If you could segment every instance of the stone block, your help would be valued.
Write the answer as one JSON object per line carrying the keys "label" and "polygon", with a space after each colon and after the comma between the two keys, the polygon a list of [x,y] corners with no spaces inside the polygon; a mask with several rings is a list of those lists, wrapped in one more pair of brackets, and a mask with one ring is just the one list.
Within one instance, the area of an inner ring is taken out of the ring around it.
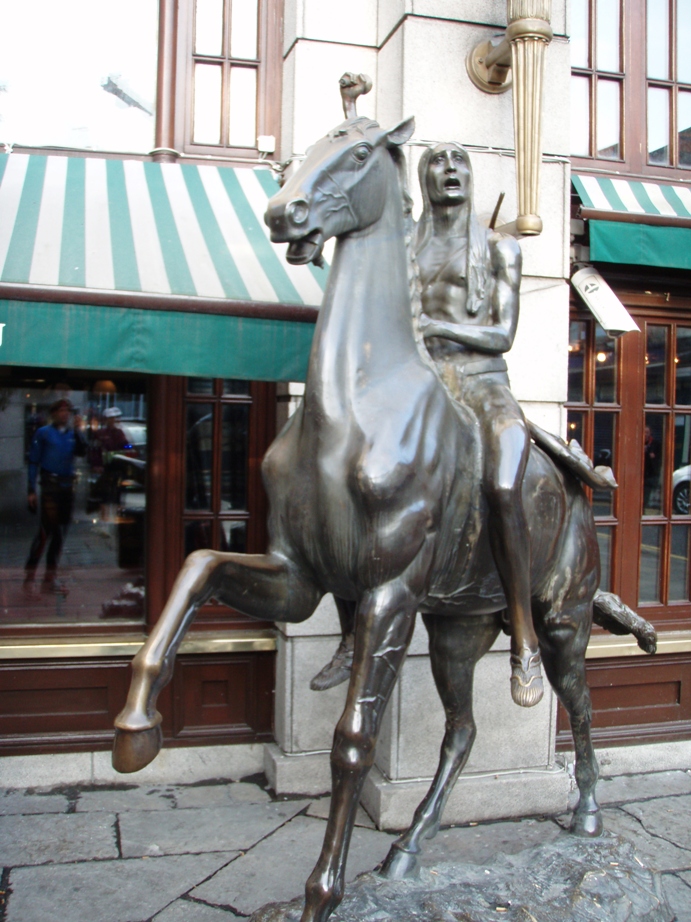
{"label": "stone block", "polygon": [[676,922],[691,922],[691,889],[681,878],[676,875],[670,874],[664,874],[662,878],[663,891],[672,910],[674,911]]}
{"label": "stone block", "polygon": [[63,794],[50,791],[40,792],[20,790],[5,790],[0,793],[0,815],[15,815],[65,813],[67,811],[68,803],[67,797]]}
{"label": "stone block", "polygon": [[597,799],[600,804],[612,804],[691,793],[691,772],[685,771],[674,771],[611,777],[601,777],[597,786]]}
{"label": "stone block", "polygon": [[234,851],[246,849],[306,808],[308,802],[290,801],[264,804],[239,804],[229,807],[209,807],[192,810],[181,809],[153,814],[132,812],[120,815],[120,837],[123,857],[158,856],[164,854],[186,854],[213,851]]}
{"label": "stone block", "polygon": [[623,804],[621,809],[632,816],[636,817],[647,832],[653,836],[666,839],[673,844],[689,851],[687,867],[691,869],[691,829],[688,822],[688,817],[691,812],[691,795],[687,794]]}
{"label": "stone block", "polygon": [[113,858],[117,858],[115,816],[108,814],[81,815],[77,814],[36,815],[0,817],[0,866],[9,867],[20,865],[38,865],[48,863],[60,863]]}
{"label": "stone block", "polygon": [[[571,781],[566,772],[557,770],[534,770],[476,775],[461,775],[447,803],[442,822],[447,825],[535,815],[558,814],[566,809]],[[365,782],[361,802],[379,828],[400,830],[409,826],[415,809],[429,790],[429,781],[390,782],[374,766]]]}
{"label": "stone block", "polygon": [[[608,748],[602,747],[595,749],[599,764],[601,777],[618,775],[677,770],[688,770],[691,765],[691,740],[678,741]],[[573,762],[573,752],[561,753],[568,761]]]}
{"label": "stone block", "polygon": [[270,801],[269,794],[256,784],[239,782],[227,784],[192,786],[182,786],[171,788],[177,809],[192,809],[202,807],[230,806],[241,803],[252,804],[264,804]]}
{"label": "stone block", "polygon": [[4,756],[0,761],[0,787],[7,788],[49,787],[60,784],[65,785],[87,783],[92,780],[92,753],[51,753],[50,755]]}
{"label": "stone block", "polygon": [[[686,871],[691,870],[691,851],[672,842],[665,836],[650,833],[637,817],[620,808],[605,807],[602,812],[605,830],[631,843],[647,866],[659,872]],[[684,840],[688,841],[688,833]]]}
{"label": "stone block", "polygon": [[133,785],[116,788],[105,788],[93,790],[80,791],[76,804],[76,813],[94,813],[103,812],[113,814],[128,811],[157,811],[174,809],[176,805],[175,796],[171,787],[159,786],[140,786]]}
{"label": "stone block", "polygon": [[330,792],[331,788],[330,754],[327,752],[311,754],[299,754],[291,755],[284,753],[276,744],[266,744],[264,769],[269,785],[277,794],[320,795]]}
{"label": "stone block", "polygon": [[[313,801],[307,811],[306,815],[311,817],[323,819],[328,819],[331,801],[331,797],[322,797]],[[376,827],[373,821],[368,815],[362,806],[358,805],[356,811],[355,826],[373,829]]]}
{"label": "stone block", "polygon": [[[266,903],[291,899],[303,893],[305,883],[319,856],[326,828],[325,821],[306,817],[297,817],[272,835],[257,844],[251,851],[237,859],[190,893],[192,897],[217,905],[229,905],[243,914],[249,914]],[[355,828],[351,841],[347,870],[347,880],[351,880],[363,871],[371,869],[385,858],[393,837],[369,829]],[[267,867],[273,870],[267,875]]]}
{"label": "stone block", "polygon": [[[6,916],[7,922],[44,922],[55,919],[65,922],[83,922],[88,919],[97,922],[145,922],[196,884],[202,881],[229,860],[226,855],[214,855],[176,856],[146,860],[116,861],[91,861],[87,863],[12,869],[10,878],[11,894]],[[212,922],[203,917],[199,919],[190,915],[184,922]]]}
{"label": "stone block", "polygon": [[117,772],[112,768],[110,752],[93,753],[93,781],[97,783],[120,784],[124,781],[140,784],[170,784],[191,783],[216,779],[238,779],[262,771],[263,759],[263,743],[228,745],[163,749],[154,761],[139,772],[124,775]]}
{"label": "stone block", "polygon": [[225,911],[198,901],[187,898],[176,900],[155,917],[155,922],[230,922],[237,917]]}

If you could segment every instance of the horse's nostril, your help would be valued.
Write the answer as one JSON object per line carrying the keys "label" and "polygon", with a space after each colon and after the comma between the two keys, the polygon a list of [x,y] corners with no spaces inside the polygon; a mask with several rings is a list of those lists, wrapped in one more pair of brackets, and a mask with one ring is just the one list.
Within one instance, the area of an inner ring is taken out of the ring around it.
{"label": "horse's nostril", "polygon": [[287,220],[296,225],[302,224],[307,220],[309,213],[309,207],[307,201],[300,199],[295,199],[286,206],[285,213]]}

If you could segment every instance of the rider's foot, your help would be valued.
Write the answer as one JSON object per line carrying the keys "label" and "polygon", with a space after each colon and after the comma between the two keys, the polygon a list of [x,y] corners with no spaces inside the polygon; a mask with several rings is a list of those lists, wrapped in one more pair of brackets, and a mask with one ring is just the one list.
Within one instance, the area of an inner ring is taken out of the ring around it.
{"label": "rider's foot", "polygon": [[541,660],[539,652],[529,653],[524,656],[511,654],[511,693],[514,702],[523,707],[531,707],[535,705],[542,699],[544,692],[541,670]]}
{"label": "rider's foot", "polygon": [[343,637],[332,659],[310,682],[310,689],[317,691],[322,691],[336,686],[349,679],[352,671],[354,644],[354,634],[350,633]]}

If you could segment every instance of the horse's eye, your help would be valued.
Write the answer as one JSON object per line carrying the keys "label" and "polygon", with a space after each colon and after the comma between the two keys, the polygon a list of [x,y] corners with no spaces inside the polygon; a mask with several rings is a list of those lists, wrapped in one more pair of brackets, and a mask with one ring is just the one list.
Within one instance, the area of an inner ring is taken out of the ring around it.
{"label": "horse's eye", "polygon": [[352,154],[355,160],[361,163],[365,161],[371,152],[371,149],[368,145],[362,144],[353,149]]}

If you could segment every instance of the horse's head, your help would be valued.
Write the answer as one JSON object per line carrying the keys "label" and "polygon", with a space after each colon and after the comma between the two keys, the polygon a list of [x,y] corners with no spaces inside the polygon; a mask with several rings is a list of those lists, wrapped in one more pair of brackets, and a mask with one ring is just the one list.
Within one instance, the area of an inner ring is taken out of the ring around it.
{"label": "horse's head", "polygon": [[387,196],[389,171],[395,171],[390,151],[408,140],[414,129],[414,119],[410,118],[392,129],[382,130],[376,122],[361,117],[346,120],[309,149],[304,161],[282,189],[270,199],[265,217],[273,242],[289,242],[287,260],[292,264],[319,263],[324,242],[332,236],[339,236],[369,227],[382,216]]}

